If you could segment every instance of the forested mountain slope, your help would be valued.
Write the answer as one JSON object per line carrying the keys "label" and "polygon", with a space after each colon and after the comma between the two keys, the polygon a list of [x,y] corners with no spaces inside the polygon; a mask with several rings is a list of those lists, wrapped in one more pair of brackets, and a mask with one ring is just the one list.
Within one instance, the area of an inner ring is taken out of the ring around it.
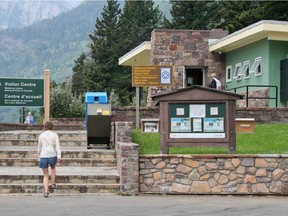
{"label": "forested mountain slope", "polygon": [[[8,29],[0,31],[0,77],[18,77],[23,78],[38,77],[43,77],[43,71],[50,68],[51,79],[59,82],[63,81],[72,74],[72,68],[74,65],[74,60],[78,58],[81,53],[88,50],[89,35],[95,28],[96,18],[101,16],[102,9],[107,2],[103,1],[85,1],[77,7],[67,12],[53,18],[45,20],[33,25],[20,29]],[[168,1],[156,1],[156,3],[166,16],[169,13],[170,6]],[[120,5],[124,5],[124,1],[119,1]]]}
{"label": "forested mountain slope", "polygon": [[66,13],[64,13],[52,19],[45,20],[34,25],[20,29],[8,29],[0,32],[0,77],[43,77],[43,70],[47,68],[51,70],[51,78],[62,82],[71,72],[74,63],[74,59],[78,57],[87,47],[88,34],[93,31],[95,23],[96,17],[100,16],[103,7],[106,1],[86,1],[76,8]]}

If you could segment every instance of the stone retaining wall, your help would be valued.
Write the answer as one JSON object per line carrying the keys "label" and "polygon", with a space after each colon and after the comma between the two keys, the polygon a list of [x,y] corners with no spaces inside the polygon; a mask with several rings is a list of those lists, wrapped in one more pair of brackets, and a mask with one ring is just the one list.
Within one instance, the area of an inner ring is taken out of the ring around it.
{"label": "stone retaining wall", "polygon": [[140,193],[147,193],[174,194],[232,194],[275,195],[288,195],[288,155],[145,155],[140,156]]}
{"label": "stone retaining wall", "polygon": [[247,107],[249,108],[237,108],[236,113],[236,117],[239,118],[255,118],[255,122],[258,123],[262,124],[263,123],[288,123],[288,108],[251,108]]}

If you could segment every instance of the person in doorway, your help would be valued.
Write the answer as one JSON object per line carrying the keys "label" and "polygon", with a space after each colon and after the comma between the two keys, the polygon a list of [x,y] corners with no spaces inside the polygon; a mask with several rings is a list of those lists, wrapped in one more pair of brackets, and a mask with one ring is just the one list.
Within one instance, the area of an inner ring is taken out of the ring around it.
{"label": "person in doorway", "polygon": [[26,124],[33,125],[35,124],[34,118],[31,113],[32,112],[28,112],[28,114],[25,119],[24,123]]}
{"label": "person in doorway", "polygon": [[56,188],[56,182],[55,184],[56,174],[56,166],[57,162],[61,163],[61,150],[60,145],[59,138],[58,134],[52,131],[53,127],[53,123],[51,121],[47,121],[44,125],[45,132],[44,132],[39,135],[38,144],[39,169],[40,168],[42,168],[43,172],[44,195],[46,199],[49,195],[49,165],[51,169],[51,181],[52,183],[51,188],[54,189]]}
{"label": "person in doorway", "polygon": [[220,90],[221,88],[221,83],[216,77],[216,73],[212,73],[211,76],[211,80],[209,82],[209,87],[212,88]]}

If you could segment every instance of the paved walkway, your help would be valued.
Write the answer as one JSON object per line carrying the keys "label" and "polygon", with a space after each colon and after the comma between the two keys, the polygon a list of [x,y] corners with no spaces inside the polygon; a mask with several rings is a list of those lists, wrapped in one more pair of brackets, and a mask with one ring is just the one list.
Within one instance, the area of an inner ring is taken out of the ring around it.
{"label": "paved walkway", "polygon": [[174,196],[170,195],[169,196],[151,195],[129,196],[129,197],[113,195],[90,195],[60,196],[52,195],[46,199],[39,195],[28,196],[18,195],[14,196],[10,195],[0,195],[0,215],[19,216],[49,216],[53,215],[86,216],[92,216],[96,215],[103,216],[161,216],[192,216],[190,215],[201,216],[264,216],[269,215],[286,216],[288,211],[288,197],[257,197],[246,196],[242,197],[226,196],[182,196],[178,195]]}

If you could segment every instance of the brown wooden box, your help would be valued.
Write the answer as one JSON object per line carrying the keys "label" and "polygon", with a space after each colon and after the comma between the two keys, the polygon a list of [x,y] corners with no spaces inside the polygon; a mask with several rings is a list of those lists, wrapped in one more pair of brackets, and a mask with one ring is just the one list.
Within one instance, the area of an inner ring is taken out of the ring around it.
{"label": "brown wooden box", "polygon": [[254,125],[255,119],[253,118],[237,118],[235,119],[236,127],[236,133],[254,133]]}

